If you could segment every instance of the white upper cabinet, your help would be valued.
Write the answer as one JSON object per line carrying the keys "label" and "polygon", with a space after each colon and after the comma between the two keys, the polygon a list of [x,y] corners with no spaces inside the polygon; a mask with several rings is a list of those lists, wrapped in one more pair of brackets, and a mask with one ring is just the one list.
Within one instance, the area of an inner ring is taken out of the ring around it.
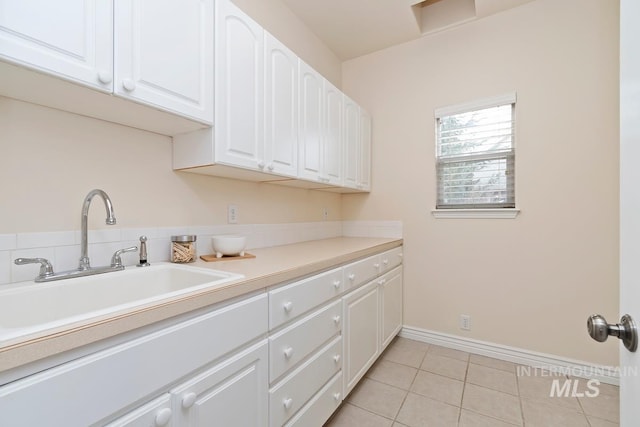
{"label": "white upper cabinet", "polygon": [[265,124],[265,151],[266,167],[269,172],[292,177],[297,177],[298,135],[298,57],[270,34],[265,31]]}
{"label": "white upper cabinet", "polygon": [[344,121],[343,125],[344,163],[344,187],[356,188],[359,181],[358,168],[359,159],[360,133],[360,108],[356,103],[346,96],[344,98]]}
{"label": "white upper cabinet", "polygon": [[47,73],[101,90],[111,92],[113,80],[113,17],[111,0],[63,0],[59,1],[41,0],[0,0],[0,59]]}
{"label": "white upper cabinet", "polygon": [[363,191],[370,191],[371,187],[371,177],[372,145],[371,135],[372,119],[370,114],[361,108],[360,113],[359,152],[358,159],[359,159],[358,168],[358,181],[356,185],[356,188]]}
{"label": "white upper cabinet", "polygon": [[299,178],[317,182],[325,186],[341,186],[343,182],[342,163],[342,150],[343,94],[317,72],[300,60],[300,118],[299,163],[298,174]]}
{"label": "white upper cabinet", "polygon": [[217,162],[252,169],[263,169],[267,166],[264,157],[264,134],[263,130],[264,76],[263,72],[264,62],[264,31],[259,25],[228,0],[218,0],[216,4],[216,25],[215,60],[216,64],[215,105],[216,112],[215,123],[215,156]]}
{"label": "white upper cabinet", "polygon": [[213,0],[183,0],[178,2],[170,0],[115,0],[115,72],[114,93],[120,96],[162,108],[209,124],[213,124]]}
{"label": "white upper cabinet", "polygon": [[298,177],[313,181],[320,181],[322,170],[323,151],[322,147],[324,120],[324,92],[323,77],[316,71],[302,61],[299,61],[299,86],[300,90],[299,117],[299,160]]}
{"label": "white upper cabinet", "polygon": [[371,117],[368,113],[345,95],[344,100],[344,121],[343,125],[344,149],[344,186],[353,189],[360,191],[370,191],[371,151]]}
{"label": "white upper cabinet", "polygon": [[343,185],[342,161],[343,157],[342,131],[343,113],[343,93],[325,79],[324,81],[325,111],[325,132],[323,140],[323,181],[329,184],[337,186]]}

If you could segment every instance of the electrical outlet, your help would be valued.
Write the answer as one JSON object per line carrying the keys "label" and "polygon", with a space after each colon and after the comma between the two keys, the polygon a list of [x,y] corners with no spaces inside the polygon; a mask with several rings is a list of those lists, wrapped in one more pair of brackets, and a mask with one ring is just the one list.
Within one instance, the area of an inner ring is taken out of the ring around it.
{"label": "electrical outlet", "polygon": [[236,224],[238,221],[238,206],[236,205],[228,205],[228,223],[231,224]]}
{"label": "electrical outlet", "polygon": [[470,331],[471,329],[471,316],[469,315],[465,315],[461,314],[459,320],[459,327],[460,329]]}
{"label": "electrical outlet", "polygon": [[328,208],[324,207],[322,211],[323,220],[328,220],[329,213]]}

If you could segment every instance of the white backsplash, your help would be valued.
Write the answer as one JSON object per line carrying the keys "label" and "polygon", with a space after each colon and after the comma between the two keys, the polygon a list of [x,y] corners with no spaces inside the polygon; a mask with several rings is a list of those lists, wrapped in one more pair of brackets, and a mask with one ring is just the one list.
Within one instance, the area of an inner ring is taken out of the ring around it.
{"label": "white backsplash", "polygon": [[[149,262],[168,261],[170,256],[170,236],[184,234],[197,234],[197,250],[200,255],[212,253],[211,236],[218,234],[242,234],[248,237],[247,250],[342,236],[357,237],[379,237],[402,238],[402,221],[324,221],[319,222],[276,224],[222,225],[208,226],[147,228],[120,229],[116,228],[89,230],[89,255],[93,266],[107,265],[116,250],[132,246],[137,246],[141,235],[148,236],[147,249]],[[13,260],[20,257],[39,257],[48,259],[53,265],[56,272],[77,268],[80,252],[80,230],[72,231],[7,234],[0,234],[0,285],[23,281],[33,280],[38,274],[39,264],[15,266]],[[138,253],[127,253],[122,256],[125,265],[133,265],[138,263]]]}

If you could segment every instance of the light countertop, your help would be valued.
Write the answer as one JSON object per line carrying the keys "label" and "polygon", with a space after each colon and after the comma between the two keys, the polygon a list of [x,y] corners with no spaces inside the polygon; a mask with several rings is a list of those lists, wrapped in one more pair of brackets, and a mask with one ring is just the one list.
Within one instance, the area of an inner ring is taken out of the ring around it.
{"label": "light countertop", "polygon": [[335,267],[401,245],[402,239],[384,238],[341,237],[247,251],[257,258],[210,262],[199,260],[187,265],[242,274],[244,278],[211,290],[204,289],[177,297],[76,323],[37,334],[30,335],[0,344],[0,373],[70,351],[171,318],[246,295],[264,292],[271,286],[287,282],[297,278]]}

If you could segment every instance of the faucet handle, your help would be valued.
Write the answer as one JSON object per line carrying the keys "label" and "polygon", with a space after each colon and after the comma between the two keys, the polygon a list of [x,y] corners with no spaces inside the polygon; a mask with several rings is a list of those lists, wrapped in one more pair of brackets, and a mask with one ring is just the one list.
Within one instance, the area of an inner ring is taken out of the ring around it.
{"label": "faucet handle", "polygon": [[116,268],[120,267],[124,268],[121,258],[121,254],[128,252],[133,252],[138,250],[138,246],[133,246],[126,248],[117,250],[113,255],[111,261],[111,267],[116,267]]}
{"label": "faucet handle", "polygon": [[47,259],[41,258],[18,258],[13,262],[17,265],[20,265],[36,263],[40,263],[40,270],[38,278],[42,278],[51,276],[54,274],[52,265]]}

